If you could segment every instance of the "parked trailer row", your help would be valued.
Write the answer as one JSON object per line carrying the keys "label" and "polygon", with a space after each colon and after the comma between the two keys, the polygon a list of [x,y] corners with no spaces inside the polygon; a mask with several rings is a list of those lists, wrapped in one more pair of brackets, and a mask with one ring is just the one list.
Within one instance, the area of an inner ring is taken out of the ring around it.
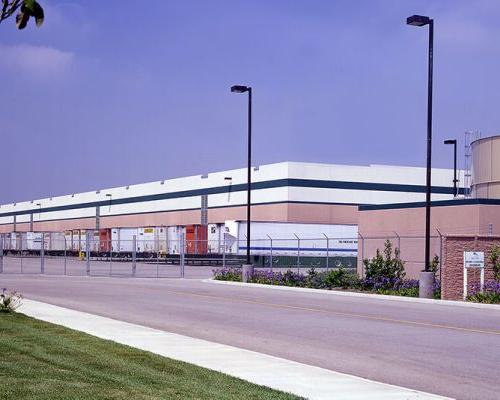
{"label": "parked trailer row", "polygon": [[87,251],[87,240],[89,240],[89,249],[91,253],[102,256],[111,255],[121,257],[131,257],[135,247],[136,256],[148,258],[170,254],[180,254],[181,248],[181,237],[185,237],[186,253],[191,254],[206,254],[206,236],[207,228],[200,226],[173,226],[168,227],[119,228],[94,230],[74,230],[63,232],[16,232],[0,235],[4,253],[9,254],[26,254],[39,253],[42,247],[47,255],[60,255],[77,256]]}
{"label": "parked trailer row", "polygon": [[[4,252],[29,254],[40,252],[42,244],[46,255],[57,255],[77,256],[87,251],[87,241],[92,256],[130,258],[134,255],[138,258],[157,258],[180,254],[183,236],[186,255],[194,256],[219,257],[226,255],[244,256],[247,250],[246,235],[246,222],[227,221],[223,224],[216,224],[160,227],[118,228],[94,230],[74,230],[63,232],[49,232],[44,234],[36,232],[14,233],[2,235]],[[256,260],[273,256],[274,262],[280,257],[323,258],[327,257],[352,259],[357,257],[357,225],[334,225],[266,222],[252,222],[250,253]]]}

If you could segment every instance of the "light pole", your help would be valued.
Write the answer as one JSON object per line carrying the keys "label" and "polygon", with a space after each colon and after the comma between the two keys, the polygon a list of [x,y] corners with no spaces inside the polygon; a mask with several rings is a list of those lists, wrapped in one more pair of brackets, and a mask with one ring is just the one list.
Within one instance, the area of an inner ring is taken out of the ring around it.
{"label": "light pole", "polygon": [[407,24],[419,27],[429,25],[428,63],[428,91],[427,114],[427,159],[426,182],[426,208],[425,239],[425,268],[420,277],[419,296],[422,297],[433,298],[433,292],[434,275],[430,270],[430,228],[431,206],[431,174],[432,138],[432,98],[433,76],[433,50],[434,20],[426,16],[414,15],[407,18]]}
{"label": "light pole", "polygon": [[112,211],[111,210],[112,196],[112,194],[108,194],[110,193],[104,195],[107,197],[109,197],[109,208],[108,212]]}
{"label": "light pole", "polygon": [[457,182],[458,184],[457,173],[457,140],[455,139],[449,139],[444,141],[445,146],[446,145],[450,145],[450,144],[454,145],[454,177],[453,181],[454,187],[454,197],[457,197],[458,193]]}
{"label": "light pole", "polygon": [[225,179],[224,180],[229,183],[228,190],[228,203],[230,202],[230,198],[232,186],[232,177],[228,176],[227,176],[223,178]]}
{"label": "light pole", "polygon": [[246,283],[249,275],[253,273],[253,267],[250,261],[250,242],[251,204],[251,146],[252,142],[251,138],[252,130],[252,88],[248,86],[238,85],[231,86],[231,93],[248,93],[248,130],[247,153],[247,235],[246,265],[243,266],[242,279]]}

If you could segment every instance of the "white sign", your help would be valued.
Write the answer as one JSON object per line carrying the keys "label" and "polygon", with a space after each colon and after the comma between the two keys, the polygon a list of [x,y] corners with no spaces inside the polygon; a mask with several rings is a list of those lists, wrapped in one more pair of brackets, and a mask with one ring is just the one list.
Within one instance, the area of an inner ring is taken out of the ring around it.
{"label": "white sign", "polygon": [[480,282],[481,292],[483,291],[484,285],[484,270],[485,266],[484,261],[484,252],[464,252],[464,260],[463,283],[463,299],[465,300],[467,297],[467,287],[468,289],[467,280],[467,271],[469,268],[474,269],[480,269]]}
{"label": "white sign", "polygon": [[484,262],[484,252],[464,252],[464,262],[465,268],[483,268],[485,267]]}

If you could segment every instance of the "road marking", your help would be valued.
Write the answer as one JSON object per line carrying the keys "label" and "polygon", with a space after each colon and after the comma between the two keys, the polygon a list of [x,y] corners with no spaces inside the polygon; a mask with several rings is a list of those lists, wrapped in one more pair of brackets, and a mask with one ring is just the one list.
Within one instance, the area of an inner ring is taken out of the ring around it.
{"label": "road marking", "polygon": [[500,335],[500,330],[488,330],[460,327],[448,325],[414,321],[385,317],[373,316],[364,314],[352,313],[308,307],[288,305],[286,304],[272,303],[255,300],[243,299],[236,297],[230,297],[217,295],[194,293],[190,292],[166,289],[152,289],[164,292],[167,291],[171,293],[196,297],[209,298],[233,302],[238,301],[242,303],[261,305],[276,308],[320,313],[327,314],[333,314],[341,316],[357,318],[362,318],[376,321],[380,321],[419,326],[459,331],[473,333],[477,333],[495,335]]}

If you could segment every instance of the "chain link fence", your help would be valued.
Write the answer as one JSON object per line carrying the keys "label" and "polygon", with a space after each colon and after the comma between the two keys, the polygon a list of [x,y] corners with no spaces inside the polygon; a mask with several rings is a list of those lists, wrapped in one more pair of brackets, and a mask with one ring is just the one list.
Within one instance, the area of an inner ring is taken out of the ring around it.
{"label": "chain link fence", "polygon": [[[238,239],[226,234],[219,240],[191,240],[183,236],[178,239],[160,239],[148,240],[135,236],[125,239],[112,239],[100,237],[98,231],[89,231],[82,235],[71,232],[19,232],[0,235],[0,273],[44,274],[63,275],[91,276],[154,277],[183,277],[185,266],[221,267],[240,266],[245,260],[247,252],[247,241]],[[250,255],[252,262],[257,268],[272,269],[295,269],[302,272],[311,268],[322,269],[329,269],[342,267],[355,270],[357,265],[358,238],[332,238],[319,234],[317,239],[295,237],[285,239],[279,238],[255,239],[250,242]]]}
{"label": "chain link fence", "polygon": [[[393,250],[397,248],[400,252],[399,256],[404,263],[407,278],[411,278],[418,279],[419,274],[425,267],[425,236],[421,235],[420,236],[400,235],[395,231],[392,235],[375,236],[367,237],[359,235],[359,255],[357,264],[359,276],[364,276],[365,270],[364,260],[374,258],[378,249],[382,254],[387,240],[391,243]],[[443,237],[439,234],[430,236],[430,251],[431,259],[437,256],[439,261],[438,268],[438,276],[441,275],[440,263],[442,259]]]}

